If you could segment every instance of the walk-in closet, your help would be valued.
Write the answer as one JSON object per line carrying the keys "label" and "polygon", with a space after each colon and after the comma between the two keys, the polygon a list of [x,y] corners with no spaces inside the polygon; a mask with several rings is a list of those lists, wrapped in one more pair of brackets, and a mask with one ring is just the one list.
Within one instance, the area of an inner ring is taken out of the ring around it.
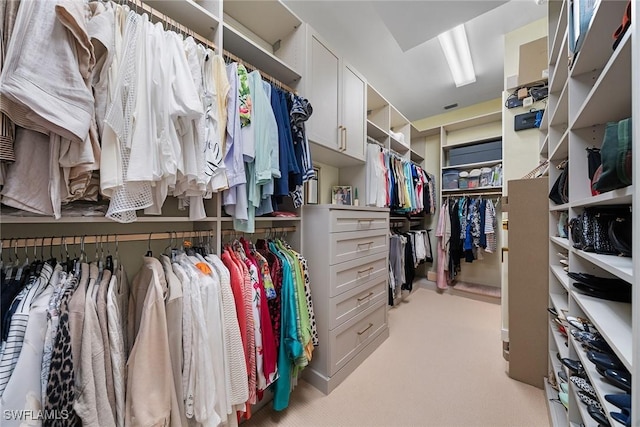
{"label": "walk-in closet", "polygon": [[635,117],[640,99],[636,2],[628,0],[526,0],[459,2],[360,0],[3,0],[0,4],[0,411],[3,426],[168,427],[265,426],[517,426],[556,427],[640,426],[637,373],[640,362],[633,242],[638,241],[635,173],[640,163],[632,148],[640,133]]}

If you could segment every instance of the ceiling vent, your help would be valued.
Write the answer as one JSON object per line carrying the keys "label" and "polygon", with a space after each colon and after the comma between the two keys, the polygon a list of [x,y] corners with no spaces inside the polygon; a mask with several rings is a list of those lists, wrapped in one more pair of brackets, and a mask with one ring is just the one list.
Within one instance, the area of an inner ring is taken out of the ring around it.
{"label": "ceiling vent", "polygon": [[458,103],[452,103],[454,104],[450,104],[443,107],[446,111],[447,110],[454,108],[458,106]]}

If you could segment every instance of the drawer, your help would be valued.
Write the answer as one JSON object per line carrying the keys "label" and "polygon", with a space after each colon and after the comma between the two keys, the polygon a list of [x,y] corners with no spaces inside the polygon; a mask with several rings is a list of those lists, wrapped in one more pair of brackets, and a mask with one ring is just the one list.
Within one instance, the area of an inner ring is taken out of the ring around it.
{"label": "drawer", "polygon": [[330,239],[330,264],[335,264],[361,258],[368,255],[383,252],[388,252],[388,230],[378,229],[380,230],[374,230],[354,232],[350,232],[332,233]]}
{"label": "drawer", "polygon": [[387,276],[382,276],[368,282],[329,300],[329,329],[332,329],[351,319],[362,312],[381,301],[385,301],[388,297],[388,281]]}
{"label": "drawer", "polygon": [[330,213],[330,228],[331,232],[353,231],[357,231],[379,229],[388,229],[388,220],[389,216],[388,212],[367,212],[359,211],[337,210],[332,210]]}
{"label": "drawer", "polygon": [[334,297],[359,286],[373,279],[381,276],[388,277],[388,270],[387,253],[383,252],[358,259],[335,265],[330,266],[330,297]]}
{"label": "drawer", "polygon": [[373,306],[354,318],[331,331],[329,337],[330,357],[329,376],[333,375],[358,353],[361,349],[374,339],[387,326],[386,312],[386,303],[382,301]]}

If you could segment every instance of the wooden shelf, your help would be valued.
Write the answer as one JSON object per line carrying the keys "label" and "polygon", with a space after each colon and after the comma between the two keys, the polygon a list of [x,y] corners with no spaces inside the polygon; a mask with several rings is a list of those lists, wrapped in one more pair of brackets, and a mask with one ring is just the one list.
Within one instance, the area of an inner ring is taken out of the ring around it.
{"label": "wooden shelf", "polygon": [[567,39],[567,17],[568,15],[566,9],[567,2],[563,0],[560,12],[558,18],[558,22],[557,26],[554,31],[553,39],[549,53],[549,63],[554,66],[557,62],[560,50],[560,47],[563,42],[563,40]]}
{"label": "wooden shelf", "polygon": [[573,298],[587,315],[597,329],[609,344],[628,370],[632,370],[632,313],[631,304],[627,303],[615,302],[588,296],[575,291],[571,291]]}
{"label": "wooden shelf", "polygon": [[575,254],[605,270],[619,278],[633,284],[633,265],[632,258],[610,255],[603,255],[575,249],[572,249]]}
{"label": "wooden shelf", "polygon": [[625,35],[622,41],[607,64],[583,103],[571,125],[572,130],[619,120],[631,116],[631,104],[632,88],[631,79],[627,77],[631,69],[631,33],[629,30]]}
{"label": "wooden shelf", "polygon": [[[603,409],[610,421],[611,426],[615,426],[617,423],[610,417],[609,412],[617,412],[618,408],[608,402],[604,397],[606,394],[613,394],[622,393],[622,390],[605,380],[598,372],[594,364],[587,358],[586,353],[581,347],[572,337],[571,339],[579,359],[582,364],[587,375],[596,392],[598,398],[603,408]],[[586,408],[586,406],[581,404],[578,399],[578,407],[582,406]],[[582,421],[586,421],[593,418],[587,415],[588,418]]]}
{"label": "wooden shelf", "polygon": [[608,34],[620,25],[620,21],[626,7],[626,2],[620,1],[607,2],[601,0],[593,14],[591,24],[586,34],[578,55],[571,71],[571,76],[574,77],[598,69],[602,69],[608,61],[613,52],[612,48],[613,40],[611,37],[602,37],[602,34]]}
{"label": "wooden shelf", "polygon": [[558,61],[555,65],[554,72],[549,81],[549,93],[558,93],[562,91],[565,83],[566,83],[568,75],[568,40],[565,32],[565,37],[563,37],[559,54]]}
{"label": "wooden shelf", "polygon": [[[377,140],[384,139],[385,139],[390,136],[389,135],[388,131],[385,130],[370,120],[367,120],[367,136],[369,136]],[[382,142],[384,141],[379,141]]]}
{"label": "wooden shelf", "polygon": [[568,307],[567,296],[553,293],[550,293],[550,298],[554,307],[559,313],[562,312],[568,312]]}
{"label": "wooden shelf", "polygon": [[552,242],[564,248],[565,249],[570,249],[570,245],[569,240],[568,238],[564,238],[553,236],[551,236],[550,239]]}
{"label": "wooden shelf", "polygon": [[558,397],[558,392],[549,385],[547,380],[545,377],[545,391],[548,403],[549,419],[550,417],[551,425],[553,427],[567,427],[567,411],[561,403],[557,401]]}
{"label": "wooden shelf", "polygon": [[410,149],[408,145],[397,140],[393,137],[390,137],[390,146],[391,150],[395,151],[400,154],[404,154],[408,152]]}
{"label": "wooden shelf", "polygon": [[442,189],[442,194],[458,194],[463,193],[478,194],[480,195],[485,192],[489,194],[501,194],[503,187],[477,187],[479,188],[455,189]]}
{"label": "wooden shelf", "polygon": [[452,166],[446,166],[442,167],[442,170],[461,169],[470,169],[486,167],[494,166],[502,163],[502,159],[493,160],[484,162],[471,163]]}
{"label": "wooden shelf", "polygon": [[557,351],[563,358],[569,357],[569,350],[565,343],[567,338],[562,335],[558,330],[555,322],[551,320],[549,322],[549,331],[556,345]]}
{"label": "wooden shelf", "polygon": [[501,110],[496,112],[484,114],[467,119],[452,123],[443,125],[443,127],[446,131],[450,131],[459,130],[480,125],[494,122],[502,120],[502,114]]}
{"label": "wooden shelf", "polygon": [[[556,265],[551,265],[550,268],[552,272],[560,282],[564,288],[568,291],[570,291],[570,279],[566,272],[564,270],[562,266]],[[565,305],[567,304],[566,301],[566,296],[565,299]]]}
{"label": "wooden shelf", "polygon": [[570,207],[570,203],[564,203],[566,204],[554,205],[550,206],[550,208],[549,210],[554,212],[561,211],[567,211]]}
{"label": "wooden shelf", "polygon": [[569,140],[568,136],[570,131],[567,129],[563,134],[560,139],[558,144],[554,148],[550,156],[549,155],[549,160],[556,161],[561,161],[567,159],[569,151]]}
{"label": "wooden shelf", "polygon": [[[102,216],[71,216],[63,217],[57,220],[52,217],[46,216],[34,216],[28,217],[12,216],[2,215],[2,224],[57,224],[80,223],[110,223],[116,225],[123,225],[113,220]],[[131,224],[142,223],[176,223],[197,222],[186,217],[141,216],[138,216],[136,221]],[[218,220],[214,217],[209,217],[198,222],[211,222]]]}
{"label": "wooden shelf", "polygon": [[613,190],[605,193],[579,200],[572,202],[570,206],[574,207],[596,206],[601,205],[624,205],[631,204],[633,200],[633,186],[629,186],[624,188]]}
{"label": "wooden shelf", "polygon": [[417,152],[412,148],[411,147],[410,154],[410,160],[416,163],[420,163],[424,161],[425,159],[423,155]]}
{"label": "wooden shelf", "polygon": [[224,13],[232,18],[270,45],[274,45],[280,40],[285,39],[288,35],[302,24],[301,19],[297,16],[281,1],[271,0],[224,0]]}
{"label": "wooden shelf", "polygon": [[551,116],[549,124],[550,127],[556,126],[568,123],[568,101],[569,97],[568,92],[568,81],[565,81],[565,83],[559,97],[556,107]]}
{"label": "wooden shelf", "polygon": [[240,32],[229,25],[225,23],[223,26],[223,32],[224,48],[228,51],[242,59],[285,84],[291,86],[301,78],[301,74],[278,58],[273,53],[268,51]]}
{"label": "wooden shelf", "polygon": [[161,0],[142,0],[146,4],[202,36],[214,41],[213,34],[220,22],[219,17],[192,0],[175,0],[171,1]]}

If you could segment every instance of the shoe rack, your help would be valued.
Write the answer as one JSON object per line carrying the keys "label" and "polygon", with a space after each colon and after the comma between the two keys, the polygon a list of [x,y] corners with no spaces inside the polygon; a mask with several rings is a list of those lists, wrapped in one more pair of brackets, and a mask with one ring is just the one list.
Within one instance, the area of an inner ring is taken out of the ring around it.
{"label": "shoe rack", "polygon": [[[601,146],[606,123],[634,116],[633,139],[639,141],[640,126],[635,118],[639,117],[640,95],[640,51],[637,30],[638,2],[632,1],[632,24],[614,51],[612,34],[620,24],[628,1],[550,0],[548,4],[549,40],[549,99],[541,127],[540,156],[550,161],[549,186],[553,185],[560,173],[556,166],[569,159],[569,202],[561,205],[549,202],[549,308],[563,317],[578,317],[593,325],[632,376],[631,411],[628,425],[640,426],[640,291],[634,289],[631,303],[614,302],[584,295],[576,291],[567,272],[589,273],[600,277],[619,278],[636,287],[639,281],[634,273],[640,270],[638,248],[631,258],[597,254],[573,248],[570,237],[559,237],[558,223],[562,213],[573,219],[587,207],[602,205],[630,205],[633,212],[633,242],[640,242],[640,211],[632,207],[640,202],[637,173],[640,169],[640,155],[636,149],[633,153],[634,185],[595,196],[591,195],[587,169],[587,148]],[[565,372],[569,377],[573,374],[558,357],[580,362],[584,368],[583,376],[592,384],[610,426],[621,425],[615,418],[620,409],[605,399],[606,395],[624,392],[598,373],[581,342],[571,334],[572,325],[564,322],[566,337],[560,330],[553,314],[549,314],[549,377],[546,386],[550,419],[554,426],[597,426],[601,423],[591,416],[579,396],[580,389],[569,380],[566,406],[559,402],[558,392],[549,385],[561,382],[558,373]],[[581,4],[593,4],[594,10],[587,30],[580,35],[581,46],[577,56],[571,54],[572,11]]]}

